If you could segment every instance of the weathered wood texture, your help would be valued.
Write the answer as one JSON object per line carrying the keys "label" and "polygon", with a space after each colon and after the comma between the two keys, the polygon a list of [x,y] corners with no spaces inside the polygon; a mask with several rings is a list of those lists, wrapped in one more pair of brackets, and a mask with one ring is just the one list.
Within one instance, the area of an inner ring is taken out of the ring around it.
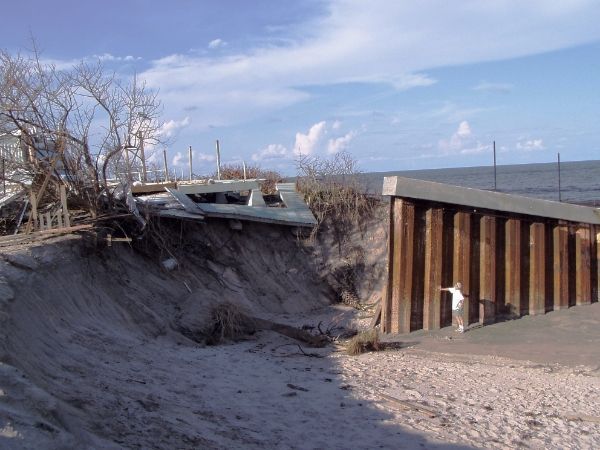
{"label": "weathered wood texture", "polygon": [[392,207],[392,220],[394,237],[391,257],[392,263],[390,298],[391,306],[389,317],[389,331],[393,333],[407,333],[411,331],[410,326],[412,291],[414,231],[415,208],[413,203],[400,199],[394,199]]}
{"label": "weathered wood texture", "polygon": [[593,283],[593,287],[595,287],[595,289],[592,300],[596,302],[600,301],[600,226],[595,226],[594,229],[595,238],[594,257],[594,267],[592,271],[595,276],[595,283]]}
{"label": "weathered wood texture", "polygon": [[545,263],[545,227],[543,223],[534,222],[530,226],[530,239],[529,243],[530,249],[529,299],[529,315],[545,314],[545,289],[546,283],[545,276],[546,272]]}
{"label": "weathered wood texture", "polygon": [[521,314],[521,223],[520,219],[508,219],[505,225],[505,304],[507,308],[509,316],[518,318]]}
{"label": "weathered wood texture", "polygon": [[600,289],[600,226],[531,217],[499,217],[488,211],[478,212],[461,209],[442,208],[439,204],[392,196],[390,204],[390,223],[388,247],[388,281],[384,290],[381,317],[382,332],[405,333],[419,329],[434,330],[451,324],[451,295],[441,295],[439,288],[462,282],[465,298],[463,318],[466,324],[478,323],[485,325],[507,316],[514,318],[527,314],[534,315],[597,301]]}
{"label": "weathered wood texture", "polygon": [[590,230],[589,226],[581,226],[576,230],[575,241],[575,256],[576,296],[576,305],[590,304],[591,300],[591,253]]}
{"label": "weathered wood texture", "polygon": [[553,279],[554,285],[554,310],[559,310],[569,307],[569,270],[568,227],[563,224],[554,225],[553,234],[553,263],[554,275]]}
{"label": "weathered wood texture", "polygon": [[463,293],[465,297],[463,315],[464,324],[469,324],[469,313],[474,300],[470,296],[470,276],[471,260],[470,256],[471,252],[471,214],[464,212],[457,212],[454,216],[454,237],[453,260],[453,277],[454,283],[461,282],[463,286]]}
{"label": "weathered wood texture", "polygon": [[441,293],[440,288],[442,285],[442,269],[443,257],[442,253],[443,231],[443,210],[436,208],[431,208],[426,213],[425,247],[424,290],[423,321],[423,329],[428,330],[433,330],[441,328]]}
{"label": "weathered wood texture", "polygon": [[479,320],[481,324],[487,324],[495,322],[496,314],[496,218],[488,216],[483,216],[480,220],[480,238],[479,293],[480,298],[479,303]]}

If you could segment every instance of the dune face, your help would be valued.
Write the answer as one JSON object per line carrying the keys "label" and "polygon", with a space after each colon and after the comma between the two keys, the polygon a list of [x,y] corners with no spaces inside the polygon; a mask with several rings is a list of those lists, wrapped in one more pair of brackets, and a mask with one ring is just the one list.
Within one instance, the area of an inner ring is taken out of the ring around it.
{"label": "dune face", "polygon": [[[78,238],[63,238],[44,245],[5,249],[0,286],[2,323],[1,414],[7,426],[2,435],[19,435],[25,440],[7,438],[3,444],[19,448],[26,442],[37,442],[42,447],[88,445],[93,448],[118,445],[123,436],[132,433],[141,447],[152,448],[155,437],[143,433],[144,415],[135,413],[159,408],[151,398],[170,384],[176,390],[181,368],[166,356],[181,347],[194,348],[196,344],[179,333],[182,324],[192,328],[208,305],[225,300],[238,304],[250,313],[293,313],[321,307],[329,303],[330,289],[319,277],[309,258],[309,249],[303,248],[285,227],[245,227],[243,234],[218,223],[193,229],[185,244],[189,250],[182,251],[178,269],[166,272],[160,264],[160,258],[144,256],[124,244],[106,248],[92,249]],[[177,446],[177,436],[173,434],[163,446]],[[211,444],[200,439],[198,445]],[[202,373],[200,366],[193,373]],[[126,433],[118,423],[129,429]]]}
{"label": "dune face", "polygon": [[[108,247],[77,237],[62,237],[40,244],[0,248],[0,448],[77,449],[346,448],[595,448],[600,444],[597,413],[599,384],[597,361],[599,304],[574,315],[576,308],[536,318],[500,323],[458,335],[450,329],[404,336],[394,349],[348,357],[338,344],[314,349],[270,331],[259,331],[245,339],[216,346],[202,345],[211,306],[230,302],[248,314],[299,327],[308,325],[364,327],[370,320],[353,309],[330,303],[345,292],[367,301],[380,290],[381,268],[385,266],[385,231],[381,226],[370,226],[340,245],[326,232],[315,242],[304,242],[284,227],[245,224],[242,231],[230,229],[224,221],[163,231],[170,240],[170,253],[139,242]],[[589,365],[570,359],[526,361],[536,352],[535,342],[552,345],[553,329],[564,346],[555,348],[561,355],[588,346]],[[569,332],[586,320],[585,340]],[[518,335],[526,336],[527,347],[518,354],[511,349],[519,348]],[[161,262],[174,256],[178,266],[166,268]],[[540,319],[538,327],[528,323]]]}

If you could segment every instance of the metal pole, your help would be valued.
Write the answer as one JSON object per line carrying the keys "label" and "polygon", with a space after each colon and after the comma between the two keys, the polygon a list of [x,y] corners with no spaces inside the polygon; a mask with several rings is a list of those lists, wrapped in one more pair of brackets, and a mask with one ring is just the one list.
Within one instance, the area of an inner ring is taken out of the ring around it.
{"label": "metal pole", "polygon": [[248,180],[247,179],[247,176],[246,165],[245,161],[243,161],[243,173],[244,181]]}
{"label": "metal pole", "polygon": [[558,160],[558,194],[559,202],[563,201],[562,200],[561,195],[561,177],[560,158],[560,153],[557,154]]}
{"label": "metal pole", "polygon": [[192,146],[189,146],[189,181],[192,181]]}
{"label": "metal pole", "polygon": [[145,161],[144,144],[143,137],[141,132],[139,132],[138,136],[139,140],[140,154],[142,166],[142,180],[145,184],[147,181],[146,160]]}
{"label": "metal pole", "polygon": [[220,157],[220,151],[219,140],[216,140],[216,147],[217,167],[217,179],[220,180],[221,178],[221,173],[220,168],[221,164]]}
{"label": "metal pole", "polygon": [[167,159],[167,153],[166,149],[163,149],[164,170],[165,174],[165,182],[168,182],[169,180],[168,170]]}
{"label": "metal pole", "polygon": [[5,160],[3,156],[2,159],[2,172],[3,190],[3,195],[6,195],[6,188],[5,169]]}
{"label": "metal pole", "polygon": [[496,150],[495,141],[493,141],[493,153],[494,171],[494,191],[498,190],[497,189],[497,180],[496,161]]}

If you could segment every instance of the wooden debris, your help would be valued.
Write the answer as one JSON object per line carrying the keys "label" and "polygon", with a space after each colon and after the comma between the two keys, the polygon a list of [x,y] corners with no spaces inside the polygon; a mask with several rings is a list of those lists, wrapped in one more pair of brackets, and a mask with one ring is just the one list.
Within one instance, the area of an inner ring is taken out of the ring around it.
{"label": "wooden debris", "polygon": [[439,414],[435,411],[431,409],[413,402],[396,398],[396,397],[391,396],[384,393],[378,393],[382,398],[386,400],[394,403],[406,409],[419,412],[425,415],[430,418],[436,418]]}

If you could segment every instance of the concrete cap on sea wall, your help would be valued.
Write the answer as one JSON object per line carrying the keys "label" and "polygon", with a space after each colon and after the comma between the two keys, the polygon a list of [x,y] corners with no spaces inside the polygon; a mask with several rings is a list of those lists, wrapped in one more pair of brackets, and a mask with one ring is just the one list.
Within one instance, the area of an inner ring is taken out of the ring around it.
{"label": "concrete cap on sea wall", "polygon": [[392,196],[437,202],[498,211],[591,224],[600,224],[600,212],[595,208],[571,204],[488,191],[408,178],[394,176],[384,178],[382,194]]}

